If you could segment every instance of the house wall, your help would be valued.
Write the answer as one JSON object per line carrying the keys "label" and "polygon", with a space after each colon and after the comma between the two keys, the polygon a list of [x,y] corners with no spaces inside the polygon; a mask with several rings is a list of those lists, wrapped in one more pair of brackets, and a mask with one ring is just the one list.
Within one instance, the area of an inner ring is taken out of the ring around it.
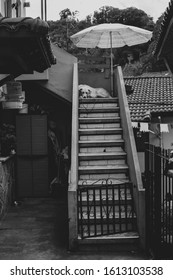
{"label": "house wall", "polygon": [[105,73],[99,72],[100,73],[94,72],[79,72],[79,84],[85,84],[90,86],[93,87],[98,88],[96,87],[101,87],[105,88],[108,92],[111,92],[111,88],[110,79],[105,77]]}
{"label": "house wall", "polygon": [[159,140],[159,138],[155,135],[151,133],[149,135],[149,140],[150,144],[157,146],[160,146],[165,149],[173,149],[173,123],[168,125],[169,129],[169,132],[167,133],[163,133],[162,131],[161,136],[161,140]]}
{"label": "house wall", "polygon": [[[156,120],[155,119],[156,123],[152,123],[150,127],[151,130],[155,132],[153,133],[149,132],[148,135],[149,135],[149,139],[147,141],[145,137],[142,139],[144,139],[143,142],[148,142],[153,145],[162,147],[164,149],[173,149],[173,117],[162,117],[161,120],[162,123],[168,124],[168,126],[169,132],[162,132],[161,135],[161,140],[157,135],[158,131],[159,132],[157,124],[158,124],[158,121]],[[141,142],[140,145],[137,145],[138,155],[141,172],[142,174],[145,170],[145,150],[144,145],[141,145]],[[143,146],[142,150],[141,148],[140,150],[141,146]],[[145,134],[147,134],[146,132]]]}
{"label": "house wall", "polygon": [[39,84],[46,89],[51,92],[52,92],[59,97],[69,102],[72,102],[72,96],[73,76],[73,67],[75,62],[77,62],[77,58],[60,48],[54,45],[52,45],[52,49],[54,54],[56,58],[56,64],[52,65],[50,69],[48,69],[49,75],[49,80],[47,81],[40,81]]}

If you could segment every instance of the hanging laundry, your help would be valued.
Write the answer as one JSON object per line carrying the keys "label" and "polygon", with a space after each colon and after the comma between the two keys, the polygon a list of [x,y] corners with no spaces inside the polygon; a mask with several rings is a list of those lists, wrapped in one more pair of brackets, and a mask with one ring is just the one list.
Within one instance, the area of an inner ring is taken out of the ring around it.
{"label": "hanging laundry", "polygon": [[168,124],[160,124],[160,132],[163,132],[166,133],[164,132],[168,133],[169,131]]}
{"label": "hanging laundry", "polygon": [[145,123],[141,122],[140,125],[140,131],[147,132],[149,132],[148,123]]}
{"label": "hanging laundry", "polygon": [[134,128],[138,128],[138,122],[132,122],[132,127]]}

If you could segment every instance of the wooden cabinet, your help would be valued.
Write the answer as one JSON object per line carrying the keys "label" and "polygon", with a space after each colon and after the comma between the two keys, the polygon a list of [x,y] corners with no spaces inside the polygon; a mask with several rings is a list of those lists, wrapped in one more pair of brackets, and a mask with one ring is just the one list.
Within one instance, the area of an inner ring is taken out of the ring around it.
{"label": "wooden cabinet", "polygon": [[47,135],[47,116],[37,115],[18,115],[16,118],[16,128],[17,148],[16,146],[17,154],[17,191],[18,197],[45,197],[49,195],[48,176],[48,158]]}

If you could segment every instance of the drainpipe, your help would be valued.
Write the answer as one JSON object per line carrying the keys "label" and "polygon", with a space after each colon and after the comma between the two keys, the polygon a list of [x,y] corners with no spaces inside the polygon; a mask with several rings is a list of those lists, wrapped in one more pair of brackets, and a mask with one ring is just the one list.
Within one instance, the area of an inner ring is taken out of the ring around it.
{"label": "drainpipe", "polygon": [[41,0],[41,19],[47,21],[47,0]]}

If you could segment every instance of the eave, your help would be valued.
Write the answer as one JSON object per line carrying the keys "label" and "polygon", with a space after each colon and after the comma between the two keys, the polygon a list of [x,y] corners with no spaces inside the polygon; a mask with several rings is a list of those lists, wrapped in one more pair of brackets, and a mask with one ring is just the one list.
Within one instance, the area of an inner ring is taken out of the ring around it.
{"label": "eave", "polygon": [[172,49],[173,41],[173,0],[169,1],[169,5],[165,12],[158,37],[158,38],[154,52],[157,56],[157,59],[161,60],[161,59],[165,61],[166,64],[168,69],[173,73],[173,53]]}
{"label": "eave", "polygon": [[47,23],[38,18],[34,19],[30,18],[0,18],[0,74],[30,74],[36,71],[41,73],[52,65],[56,63],[56,61],[52,51],[48,33],[49,28]]}

